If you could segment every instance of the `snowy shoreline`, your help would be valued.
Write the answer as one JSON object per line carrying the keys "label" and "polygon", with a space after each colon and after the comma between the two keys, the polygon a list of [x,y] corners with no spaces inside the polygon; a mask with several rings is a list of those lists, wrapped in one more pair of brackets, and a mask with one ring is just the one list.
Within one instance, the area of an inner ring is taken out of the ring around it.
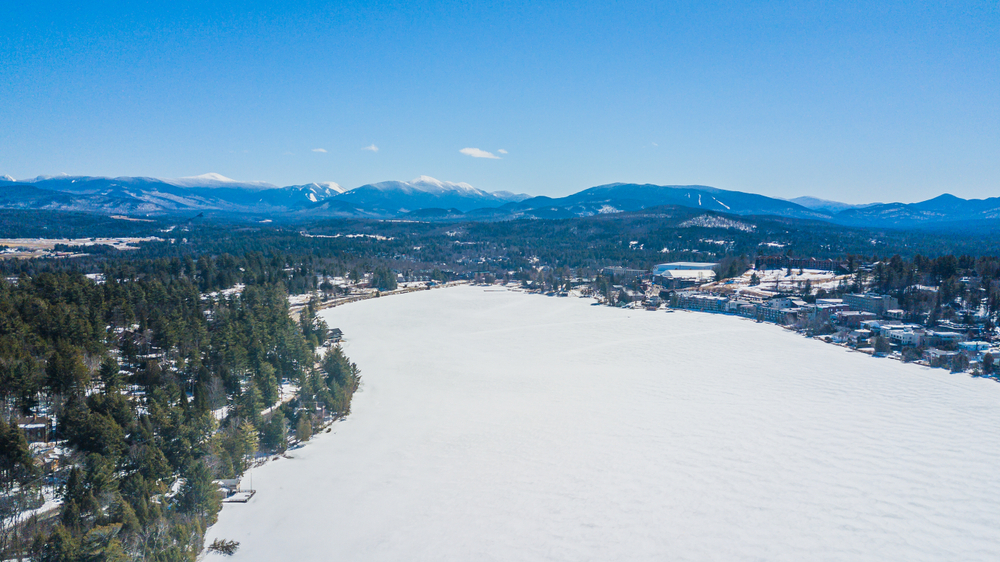
{"label": "snowy shoreline", "polygon": [[821,552],[831,560],[986,560],[1000,557],[998,485],[991,476],[1000,459],[999,389],[993,382],[870,358],[789,334],[778,326],[750,325],[713,315],[661,314],[590,306],[580,299],[558,299],[464,287],[448,291],[425,291],[390,300],[376,299],[324,311],[326,320],[345,329],[345,351],[361,366],[366,385],[356,396],[352,414],[287,459],[254,470],[258,495],[246,505],[227,506],[206,537],[239,540],[244,544],[233,559],[461,560],[676,559],[808,559]]}

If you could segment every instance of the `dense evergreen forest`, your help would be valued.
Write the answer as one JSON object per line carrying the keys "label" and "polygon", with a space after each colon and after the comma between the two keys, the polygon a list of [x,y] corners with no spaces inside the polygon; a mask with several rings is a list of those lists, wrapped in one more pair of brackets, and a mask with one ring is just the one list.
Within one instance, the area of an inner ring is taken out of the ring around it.
{"label": "dense evergreen forest", "polygon": [[[305,439],[325,415],[347,414],[351,397],[359,382],[359,371],[336,347],[318,356],[328,330],[308,306],[297,323],[290,315],[285,283],[296,279],[297,268],[250,252],[241,258],[111,261],[104,264],[105,282],[97,282],[74,271],[48,271],[0,282],[0,472],[3,519],[0,553],[4,558],[27,556],[37,560],[192,560],[201,551],[204,529],[213,522],[221,505],[214,480],[235,477],[246,469],[257,451],[280,452],[287,446],[291,428],[298,439]],[[54,436],[70,454],[69,467],[50,472],[34,463],[24,434],[13,422],[42,413],[57,420]],[[43,485],[56,483],[63,502],[56,519],[12,521],[13,514],[40,504]],[[233,286],[237,282],[247,283],[242,292],[223,295],[205,292]],[[299,388],[295,399],[282,402],[281,382]]]}

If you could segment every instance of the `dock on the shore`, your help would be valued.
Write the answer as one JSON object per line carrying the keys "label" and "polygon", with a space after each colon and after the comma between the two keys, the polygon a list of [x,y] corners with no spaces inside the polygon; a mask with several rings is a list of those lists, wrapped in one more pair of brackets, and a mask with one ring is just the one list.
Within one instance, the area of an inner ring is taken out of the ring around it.
{"label": "dock on the shore", "polygon": [[255,494],[257,490],[238,490],[222,500],[223,503],[247,503]]}

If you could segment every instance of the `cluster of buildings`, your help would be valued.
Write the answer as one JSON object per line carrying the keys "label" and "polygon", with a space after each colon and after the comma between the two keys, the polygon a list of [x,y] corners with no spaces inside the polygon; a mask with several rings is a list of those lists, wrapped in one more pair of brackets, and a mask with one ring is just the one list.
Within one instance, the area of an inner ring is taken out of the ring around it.
{"label": "cluster of buildings", "polygon": [[674,262],[655,266],[652,270],[652,279],[654,283],[666,288],[677,289],[698,285],[713,281],[715,277],[715,263],[689,262]]}
{"label": "cluster of buildings", "polygon": [[676,292],[672,304],[676,308],[732,314],[782,325],[793,325],[808,322],[839,322],[842,317],[848,322],[877,317],[873,313],[854,310],[844,299],[817,299],[812,304],[797,298],[782,296],[765,299],[748,295],[733,297],[689,291]]}
{"label": "cluster of buildings", "polygon": [[676,292],[671,304],[676,308],[737,315],[762,321],[805,329],[827,325],[834,333],[830,337],[830,341],[861,347],[871,347],[880,336],[892,350],[909,353],[912,358],[922,360],[933,366],[950,366],[958,355],[964,357],[971,364],[983,361],[989,354],[1000,366],[1000,350],[989,343],[969,338],[976,331],[942,322],[935,328],[904,322],[904,311],[900,309],[897,299],[889,295],[867,294],[851,294],[838,298],[817,298],[814,302],[808,303],[800,299],[778,296],[767,300],[717,295],[692,291]]}
{"label": "cluster of buildings", "polygon": [[894,348],[900,350],[911,349],[915,351],[920,350],[920,358],[935,366],[949,366],[953,359],[960,355],[965,357],[971,363],[982,362],[987,354],[1000,364],[1000,349],[996,349],[988,342],[970,339],[968,333],[950,330],[940,324],[937,329],[930,329],[918,324],[910,324],[895,320],[874,319],[864,321],[859,328],[847,333],[847,342],[859,346],[872,343],[876,337],[882,337]]}
{"label": "cluster of buildings", "polygon": [[[639,303],[653,310],[661,304],[661,296],[647,296],[652,293],[663,296],[670,295],[670,306],[675,308],[733,315],[793,327],[814,335],[824,334],[827,340],[860,348],[880,348],[880,352],[895,351],[908,360],[921,360],[932,366],[951,366],[983,362],[988,357],[1000,367],[1000,349],[987,342],[982,325],[971,323],[967,325],[944,321],[934,323],[933,327],[907,322],[906,315],[895,296],[873,293],[847,294],[840,298],[820,298],[805,300],[765,290],[725,287],[723,295],[695,289],[715,281],[717,264],[700,262],[674,262],[657,265],[650,271],[617,267],[604,268],[601,273],[620,283],[613,288],[627,297],[624,302]],[[757,259],[757,270],[804,269],[815,271],[844,271],[847,264],[839,261],[781,256],[764,256]]]}
{"label": "cluster of buildings", "polygon": [[710,282],[716,278],[714,268],[719,264],[706,262],[673,262],[654,266],[651,271],[642,269],[633,269],[621,267],[606,267],[601,270],[602,275],[613,278],[619,283],[627,283],[637,280],[648,280],[655,284],[668,289],[682,289]]}

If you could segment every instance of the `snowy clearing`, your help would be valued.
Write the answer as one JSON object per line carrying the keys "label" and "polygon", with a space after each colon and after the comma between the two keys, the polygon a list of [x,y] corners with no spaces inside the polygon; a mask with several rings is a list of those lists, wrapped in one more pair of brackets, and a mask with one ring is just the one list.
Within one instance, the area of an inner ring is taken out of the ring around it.
{"label": "snowy clearing", "polygon": [[255,496],[246,504],[226,505],[206,541],[220,537],[242,542],[233,560],[465,561],[602,560],[998,560],[1000,551],[1000,384],[868,356],[804,338],[775,326],[727,316],[680,312],[672,314],[589,306],[590,301],[459,287],[366,301],[322,311],[327,323],[344,329],[346,353],[361,366],[364,380],[350,417],[285,458],[253,470]]}

